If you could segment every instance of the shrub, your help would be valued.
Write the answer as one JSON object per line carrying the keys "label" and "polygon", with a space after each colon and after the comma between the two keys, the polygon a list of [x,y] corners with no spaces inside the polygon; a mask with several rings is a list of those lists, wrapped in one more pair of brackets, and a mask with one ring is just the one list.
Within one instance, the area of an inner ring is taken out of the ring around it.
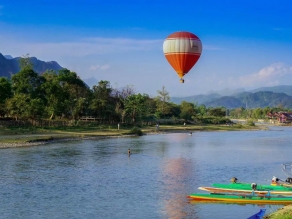
{"label": "shrub", "polygon": [[226,118],[219,117],[209,116],[205,116],[207,117],[194,118],[194,121],[201,124],[228,124],[232,123],[230,119]]}
{"label": "shrub", "polygon": [[142,130],[137,127],[133,127],[130,132],[131,134],[135,134],[139,136],[142,136],[143,134]]}
{"label": "shrub", "polygon": [[244,126],[242,124],[238,123],[236,124],[234,124],[233,127],[238,128],[242,128]]}
{"label": "shrub", "polygon": [[246,124],[249,126],[255,126],[255,124],[252,120],[248,120]]}

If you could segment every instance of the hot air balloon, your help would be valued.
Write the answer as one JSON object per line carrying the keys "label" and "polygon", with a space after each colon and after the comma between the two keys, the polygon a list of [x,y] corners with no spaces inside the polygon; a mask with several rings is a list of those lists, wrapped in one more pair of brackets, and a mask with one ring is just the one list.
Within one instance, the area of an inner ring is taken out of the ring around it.
{"label": "hot air balloon", "polygon": [[202,50],[202,44],[199,38],[194,34],[189,32],[183,31],[179,31],[181,32],[176,32],[172,34],[167,37],[163,44],[163,48],[164,54],[167,60],[173,68],[177,73],[180,78],[180,83],[184,83],[183,77],[187,74],[196,63],[200,57]]}

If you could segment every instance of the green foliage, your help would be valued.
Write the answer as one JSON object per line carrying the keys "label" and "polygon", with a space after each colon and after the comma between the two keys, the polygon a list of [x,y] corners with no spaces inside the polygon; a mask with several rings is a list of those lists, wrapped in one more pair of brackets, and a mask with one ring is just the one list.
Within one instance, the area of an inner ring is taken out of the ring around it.
{"label": "green foliage", "polygon": [[230,119],[226,118],[219,117],[209,116],[205,116],[203,117],[197,118],[194,120],[198,123],[205,124],[230,124],[232,123]]}
{"label": "green foliage", "polygon": [[111,95],[112,89],[109,82],[107,81],[100,81],[97,85],[93,86],[92,97],[91,101],[90,108],[95,115],[96,116],[100,118],[110,118],[110,115],[114,112],[115,106],[114,100]]}
{"label": "green foliage", "polygon": [[234,123],[233,127],[238,128],[243,128],[243,125],[239,123],[235,124]]}
{"label": "green foliage", "polygon": [[163,85],[161,92],[159,89],[157,92],[157,97],[155,98],[157,107],[156,106],[157,113],[158,111],[163,118],[165,115],[170,113],[170,104],[168,104],[168,103],[170,99],[169,92],[168,93]]}
{"label": "green foliage", "polygon": [[41,86],[45,79],[41,76],[38,75],[33,69],[25,68],[18,73],[12,76],[12,88],[15,94],[26,94],[30,95],[31,98],[34,98],[42,96],[42,91]]}
{"label": "green foliage", "polygon": [[6,113],[6,104],[5,104],[7,100],[13,96],[12,91],[11,83],[8,79],[4,77],[0,77],[0,117],[5,115]]}
{"label": "green foliage", "polygon": [[[77,126],[84,123],[80,117],[93,117],[105,125],[106,128],[112,128],[107,124],[116,124],[119,122],[123,123],[123,128],[128,124],[137,126],[140,124],[151,123],[157,120],[164,120],[172,124],[178,121],[182,123],[192,120],[200,124],[229,124],[230,120],[224,117],[228,114],[232,118],[264,119],[268,112],[288,111],[282,102],[273,108],[269,107],[252,109],[250,108],[246,109],[242,107],[231,110],[222,107],[208,108],[204,105],[182,101],[180,105],[169,102],[169,94],[163,85],[161,92],[159,89],[157,97],[153,98],[146,94],[135,93],[132,87],[128,86],[120,90],[112,88],[109,81],[100,81],[91,89],[81,80],[77,74],[67,69],[63,69],[59,71],[47,71],[41,76],[35,72],[29,62],[30,61],[27,57],[22,59],[23,63],[20,71],[9,80],[5,78],[0,78],[0,117],[6,115],[22,120],[31,119],[39,119],[72,120],[71,126]],[[247,102],[252,100],[256,101],[256,97],[252,98],[251,96],[244,95],[239,98],[243,98]],[[261,93],[256,96],[268,97],[266,93]],[[255,125],[251,123],[248,125]]]}
{"label": "green foliage", "polygon": [[46,106],[45,110],[48,117],[49,116],[51,120],[55,117],[61,117],[62,113],[63,112],[69,109],[68,105],[69,93],[65,91],[61,85],[58,75],[55,71],[46,71],[43,75],[46,80],[44,84],[42,86],[45,93],[46,99]]}
{"label": "green foliage", "polygon": [[137,127],[133,127],[130,131],[131,134],[135,134],[139,136],[142,136],[143,134],[142,130],[141,129]]}
{"label": "green foliage", "polygon": [[126,114],[130,116],[131,120],[132,123],[136,123],[135,122],[140,120],[143,116],[145,116],[147,111],[145,103],[148,98],[148,95],[144,94],[143,95],[139,93],[139,94],[136,95],[136,94],[131,95],[126,98],[124,103],[125,105]]}
{"label": "green foliage", "polygon": [[19,59],[19,65],[21,70],[27,69],[31,69],[32,71],[33,67],[33,64],[29,56],[29,54],[27,54],[25,55]]}
{"label": "green foliage", "polygon": [[211,108],[208,110],[208,114],[211,116],[218,117],[222,117],[226,116],[226,109],[224,108]]}
{"label": "green foliage", "polygon": [[0,104],[4,104],[6,100],[7,99],[11,97],[12,97],[11,83],[8,79],[4,77],[0,77]]}
{"label": "green foliage", "polygon": [[255,122],[254,124],[253,120],[248,120],[246,124],[249,126],[255,126]]}
{"label": "green foliage", "polygon": [[182,101],[181,105],[180,106],[181,111],[180,116],[180,118],[187,120],[191,120],[193,115],[195,115],[195,112],[194,105],[195,104],[191,103],[185,101]]}

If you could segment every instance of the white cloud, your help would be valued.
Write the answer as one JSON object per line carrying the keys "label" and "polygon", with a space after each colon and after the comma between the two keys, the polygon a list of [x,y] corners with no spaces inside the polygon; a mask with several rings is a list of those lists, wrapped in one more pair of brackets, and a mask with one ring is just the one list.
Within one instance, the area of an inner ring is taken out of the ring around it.
{"label": "white cloud", "polygon": [[239,83],[243,85],[244,86],[251,86],[264,83],[267,85],[275,85],[279,84],[279,80],[284,79],[283,77],[288,75],[288,74],[292,75],[292,67],[288,66],[287,66],[283,63],[274,63],[269,66],[262,68],[259,72],[252,74],[239,77]]}
{"label": "white cloud", "polygon": [[5,47],[11,51],[12,50],[17,51],[18,54],[24,54],[28,53],[32,56],[41,57],[54,57],[71,56],[79,57],[91,55],[111,54],[112,53],[123,53],[133,51],[145,51],[156,50],[161,47],[162,51],[162,40],[139,40],[135,39],[113,38],[92,38],[80,39],[79,41],[63,42],[56,43],[52,42],[46,42],[42,43],[38,42],[25,42],[17,40],[13,41],[7,37],[7,39],[2,39],[2,42],[6,42],[0,47]]}
{"label": "white cloud", "polygon": [[217,73],[209,74],[203,77],[201,77],[200,82],[197,83],[196,86],[200,90],[218,90],[227,88],[230,89],[236,89],[240,88],[251,89],[259,87],[274,86],[285,84],[291,84],[292,78],[292,66],[289,66],[283,63],[274,63],[261,69],[256,73],[239,76],[233,76],[235,75],[230,76],[226,75],[222,77],[222,75]]}
{"label": "white cloud", "polygon": [[110,66],[106,64],[107,65],[92,65],[90,66],[90,70],[94,71],[101,70],[102,70],[102,71],[110,68]]}

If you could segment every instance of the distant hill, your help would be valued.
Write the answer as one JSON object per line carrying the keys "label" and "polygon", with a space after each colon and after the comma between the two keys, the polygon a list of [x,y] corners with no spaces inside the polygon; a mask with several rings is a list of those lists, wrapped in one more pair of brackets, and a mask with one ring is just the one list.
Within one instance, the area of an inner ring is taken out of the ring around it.
{"label": "distant hill", "polygon": [[292,109],[292,96],[290,96],[284,93],[276,93],[268,91],[261,91],[254,93],[250,92],[246,92],[240,93],[234,96],[229,96],[221,97],[215,100],[202,103],[204,104],[208,107],[218,107],[223,106],[230,109],[235,108],[241,107],[248,108],[257,108],[272,107],[276,107],[280,105],[284,106],[283,107]]}
{"label": "distant hill", "polygon": [[171,97],[170,100],[174,103],[179,104],[183,101],[207,105],[205,106],[210,107],[220,107],[222,106],[230,109],[234,108],[243,107],[254,108],[261,107],[261,108],[269,106],[270,107],[276,107],[280,105],[284,107],[292,109],[292,86],[286,85],[279,85],[281,86],[267,87],[263,87],[248,91],[242,92],[238,91],[244,91],[244,89],[231,90],[225,89],[226,90],[217,91],[211,94],[206,94],[198,95],[183,97]]}
{"label": "distant hill", "polygon": [[203,95],[205,94],[189,96],[185,97],[172,97],[171,96],[170,101],[174,103],[179,104],[183,101],[194,103],[202,104],[202,103],[210,101],[217,99],[221,97],[221,95],[214,93],[210,94]]}
{"label": "distant hill", "polygon": [[7,59],[12,59],[14,58],[10,55],[5,55],[3,56]]}
{"label": "distant hill", "polygon": [[242,107],[245,107],[245,103],[244,103],[239,99],[235,97],[231,96],[224,96],[212,101],[209,101],[202,103],[208,107],[219,107],[223,106],[230,109]]}
{"label": "distant hill", "polygon": [[263,87],[252,90],[249,92],[253,92],[253,93],[261,91],[270,91],[276,93],[284,93],[288,95],[292,96],[292,86],[288,85],[278,85],[280,86],[267,87]]}
{"label": "distant hill", "polygon": [[[0,52],[0,77],[6,77],[10,78],[12,74],[16,74],[20,70],[19,65],[19,61],[20,57],[18,57],[14,58],[8,55],[3,56]],[[40,74],[45,72],[47,70],[59,70],[63,68],[57,62],[53,61],[47,62],[39,60],[35,57],[32,57],[30,58],[33,65],[34,70],[38,73]]]}
{"label": "distant hill", "polygon": [[98,80],[96,78],[92,77],[90,78],[82,79],[87,85],[88,87],[92,88],[93,86],[98,84]]}
{"label": "distant hill", "polygon": [[235,89],[229,89],[227,88],[225,89],[214,91],[209,92],[208,94],[219,94],[221,96],[231,96],[235,94],[245,92],[245,89],[241,88]]}

